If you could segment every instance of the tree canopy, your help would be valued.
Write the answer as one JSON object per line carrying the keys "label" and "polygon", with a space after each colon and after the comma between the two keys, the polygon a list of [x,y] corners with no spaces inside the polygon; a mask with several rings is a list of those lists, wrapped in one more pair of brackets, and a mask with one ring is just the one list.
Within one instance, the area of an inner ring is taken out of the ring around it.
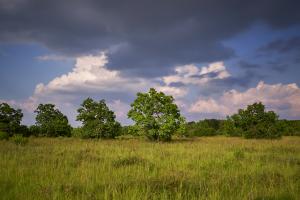
{"label": "tree canopy", "polygon": [[148,93],[137,93],[137,97],[131,105],[131,109],[128,113],[128,117],[135,121],[136,125],[141,131],[144,134],[150,139],[155,140],[170,140],[173,133],[178,131],[182,128],[185,121],[181,115],[179,110],[177,106],[174,102],[174,97],[165,95],[163,92],[158,92],[153,88],[151,88]]}
{"label": "tree canopy", "polygon": [[36,114],[37,112],[36,119],[36,125],[39,129],[40,134],[44,134],[47,136],[53,137],[60,136],[70,136],[71,134],[71,127],[69,124],[67,117],[63,114],[57,108],[56,109],[54,104],[39,104],[39,105],[35,111]]}
{"label": "tree canopy", "polygon": [[230,123],[226,124],[230,127],[230,125],[234,127],[231,128],[232,133],[228,132],[229,135],[242,135],[247,138],[276,138],[281,137],[283,130],[280,130],[283,128],[279,122],[277,114],[273,111],[265,111],[265,107],[260,101],[259,103],[255,103],[251,105],[248,105],[246,109],[239,109],[238,113],[235,114],[230,117],[226,120]]}
{"label": "tree canopy", "polygon": [[22,110],[20,109],[16,109],[12,108],[9,104],[5,103],[0,103],[0,130],[5,132],[9,134],[10,136],[15,133],[20,129],[21,125],[20,125],[23,115]]}
{"label": "tree canopy", "polygon": [[97,102],[90,98],[86,98],[83,102],[78,110],[78,113],[77,120],[82,122],[83,124],[83,137],[90,138],[113,138],[118,135],[121,129],[121,127],[120,123],[115,120],[116,117],[113,111],[110,110],[103,99],[98,102]]}

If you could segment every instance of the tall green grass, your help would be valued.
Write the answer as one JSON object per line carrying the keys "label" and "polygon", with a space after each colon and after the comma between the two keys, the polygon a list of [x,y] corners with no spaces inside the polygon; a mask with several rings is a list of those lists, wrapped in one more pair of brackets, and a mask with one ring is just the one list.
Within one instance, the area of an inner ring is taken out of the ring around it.
{"label": "tall green grass", "polygon": [[187,140],[176,140],[170,143],[154,143],[136,139],[120,140],[85,140],[70,138],[30,138],[28,143],[23,146],[17,145],[11,141],[0,140],[0,199],[133,199],[262,199],[300,199],[300,137],[285,137],[280,140],[247,140],[239,138],[212,137]]}

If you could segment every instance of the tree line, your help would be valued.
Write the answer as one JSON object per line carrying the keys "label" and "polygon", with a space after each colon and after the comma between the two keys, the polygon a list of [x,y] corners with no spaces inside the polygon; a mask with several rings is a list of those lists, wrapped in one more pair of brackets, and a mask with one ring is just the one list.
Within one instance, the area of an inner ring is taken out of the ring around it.
{"label": "tree line", "polygon": [[53,104],[39,104],[35,111],[36,117],[36,124],[28,127],[21,124],[23,114],[21,110],[12,108],[8,103],[0,103],[0,138],[8,138],[17,134],[25,136],[37,136],[56,137],[61,136],[87,138],[114,138],[121,135],[125,135],[144,136],[151,140],[160,141],[169,141],[174,134],[184,137],[224,135],[251,138],[279,138],[283,135],[300,135],[300,120],[279,120],[279,116],[273,111],[266,111],[265,106],[260,102],[249,105],[244,109],[239,109],[237,113],[230,116],[223,120],[211,119],[207,119],[196,122],[186,122],[184,117],[180,113],[179,109],[174,102],[174,98],[152,88],[146,93],[138,93],[128,113],[128,118],[132,119],[135,123],[129,126],[122,126],[116,119],[114,112],[108,108],[104,100],[96,101],[91,98],[85,99],[77,110],[78,114],[76,120],[81,121],[83,126],[76,128],[72,128],[66,116]]}

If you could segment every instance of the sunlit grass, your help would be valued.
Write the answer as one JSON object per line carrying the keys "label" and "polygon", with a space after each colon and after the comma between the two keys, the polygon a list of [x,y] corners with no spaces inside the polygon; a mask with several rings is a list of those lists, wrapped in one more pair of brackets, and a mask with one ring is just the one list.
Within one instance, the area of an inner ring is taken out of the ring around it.
{"label": "sunlit grass", "polygon": [[155,143],[137,139],[119,140],[85,140],[70,138],[30,138],[26,145],[17,145],[11,141],[0,141],[0,199],[150,199],[300,199],[300,137],[285,137],[280,140],[248,140],[240,138],[212,137],[177,140],[170,143]]}

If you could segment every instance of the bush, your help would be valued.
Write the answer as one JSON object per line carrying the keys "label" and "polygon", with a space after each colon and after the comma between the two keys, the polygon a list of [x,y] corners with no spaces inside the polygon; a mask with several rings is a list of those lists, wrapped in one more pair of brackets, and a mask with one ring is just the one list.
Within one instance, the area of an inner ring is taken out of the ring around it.
{"label": "bush", "polygon": [[1,131],[0,132],[0,140],[8,140],[9,138],[9,134],[5,132]]}
{"label": "bush", "polygon": [[13,135],[11,138],[12,141],[17,145],[24,145],[28,143],[28,138],[26,138],[19,134],[15,134],[17,135]]}
{"label": "bush", "polygon": [[236,127],[233,120],[229,119],[227,119],[227,120],[223,122],[221,130],[221,133],[227,136],[231,136],[235,137],[238,136],[242,136],[243,133],[241,128]]}
{"label": "bush", "polygon": [[88,133],[86,131],[85,132],[83,128],[79,127],[80,128],[73,128],[72,131],[72,137],[80,138],[85,139],[89,138],[90,137]]}
{"label": "bush", "polygon": [[212,119],[207,119],[197,122],[190,122],[186,124],[186,131],[188,136],[214,136],[221,133],[220,130],[221,125],[223,121],[222,120]]}
{"label": "bush", "polygon": [[288,136],[300,136],[300,120],[280,120],[279,123],[282,130],[283,128],[283,135]]}
{"label": "bush", "polygon": [[32,136],[36,136],[36,137],[40,135],[41,131],[40,127],[35,125],[33,125],[29,127],[28,130],[30,135]]}
{"label": "bush", "polygon": [[227,118],[227,122],[224,124],[225,128],[227,134],[232,135],[238,135],[238,136],[242,134],[245,138],[256,138],[258,139],[263,138],[267,138],[271,139],[276,138],[280,138],[284,130],[284,126],[278,121],[278,116],[275,112],[271,111],[265,112],[265,106],[261,102],[246,106],[248,107],[244,110],[240,109],[237,114],[232,115],[232,116]]}

